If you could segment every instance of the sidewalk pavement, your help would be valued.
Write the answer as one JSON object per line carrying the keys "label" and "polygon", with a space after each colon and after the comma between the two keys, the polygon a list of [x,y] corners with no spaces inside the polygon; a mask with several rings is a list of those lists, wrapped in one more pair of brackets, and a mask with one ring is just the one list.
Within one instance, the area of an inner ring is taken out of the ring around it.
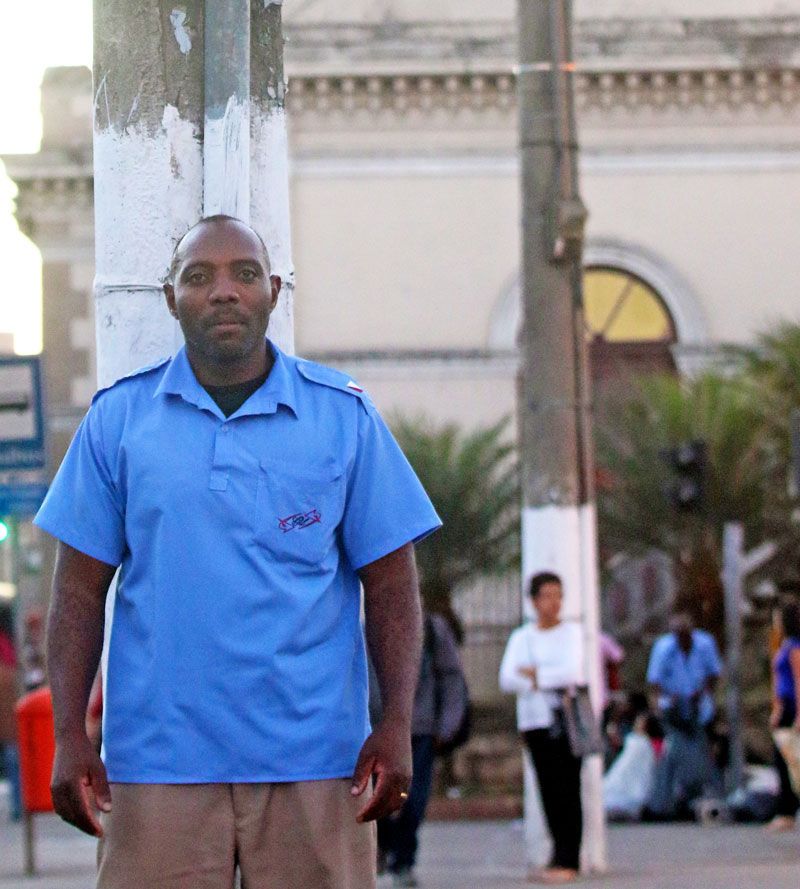
{"label": "sidewalk pavement", "polygon": [[[579,889],[710,889],[797,889],[800,885],[800,830],[777,835],[767,834],[762,827],[729,825],[702,827],[694,824],[612,826],[609,830],[609,873],[598,877],[582,877],[578,884]],[[521,889],[526,886],[521,823],[504,821],[484,822],[431,822],[422,827],[418,875],[422,889]],[[37,876],[27,879],[23,874],[23,834],[21,824],[10,824],[0,796],[0,889],[93,889],[95,842],[51,815],[35,816]],[[392,880],[384,876],[379,882],[380,889],[389,889]]]}

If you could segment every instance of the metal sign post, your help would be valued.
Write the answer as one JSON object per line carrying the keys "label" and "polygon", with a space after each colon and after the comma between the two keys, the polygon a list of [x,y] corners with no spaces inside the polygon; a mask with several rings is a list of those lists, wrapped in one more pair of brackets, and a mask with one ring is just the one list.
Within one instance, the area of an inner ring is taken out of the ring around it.
{"label": "metal sign post", "polygon": [[741,522],[726,522],[723,531],[723,565],[721,577],[723,582],[725,602],[726,650],[726,662],[728,687],[727,698],[730,750],[730,786],[733,791],[742,786],[744,773],[745,757],[742,730],[741,680],[742,644],[742,613],[744,580],[747,574],[759,567],[775,554],[777,547],[774,542],[768,541],[748,552],[744,552],[744,528]]}

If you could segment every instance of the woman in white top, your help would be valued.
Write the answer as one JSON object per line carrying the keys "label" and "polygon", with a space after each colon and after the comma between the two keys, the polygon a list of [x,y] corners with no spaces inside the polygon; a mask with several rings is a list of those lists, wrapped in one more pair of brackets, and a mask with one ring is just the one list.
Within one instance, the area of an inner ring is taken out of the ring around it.
{"label": "woman in white top", "polygon": [[542,882],[553,884],[570,882],[578,876],[582,823],[580,788],[581,759],[573,756],[563,726],[557,714],[560,703],[559,689],[585,683],[584,659],[581,629],[577,624],[563,622],[560,617],[563,595],[562,584],[558,575],[543,571],[531,579],[529,591],[537,616],[537,623],[527,623],[515,630],[508,641],[500,669],[499,683],[502,690],[517,695],[517,718],[518,728],[531,754],[539,786],[544,812],[554,847],[550,865],[535,877]]}

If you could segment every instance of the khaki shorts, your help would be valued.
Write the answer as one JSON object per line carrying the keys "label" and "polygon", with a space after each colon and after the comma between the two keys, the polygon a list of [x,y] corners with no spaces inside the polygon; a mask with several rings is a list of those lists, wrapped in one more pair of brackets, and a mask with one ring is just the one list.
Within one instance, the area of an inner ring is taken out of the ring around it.
{"label": "khaki shorts", "polygon": [[356,814],[364,807],[369,790],[361,797],[352,798],[350,778],[286,783],[236,784],[111,784],[112,812],[102,816],[104,835],[98,846],[98,889],[232,889],[237,865],[241,873],[242,889],[376,889],[375,823],[356,824]]}

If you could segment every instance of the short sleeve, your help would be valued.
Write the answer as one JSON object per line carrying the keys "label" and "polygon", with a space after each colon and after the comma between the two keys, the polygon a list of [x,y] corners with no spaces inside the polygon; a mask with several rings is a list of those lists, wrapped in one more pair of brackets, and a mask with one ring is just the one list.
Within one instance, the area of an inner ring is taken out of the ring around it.
{"label": "short sleeve", "polygon": [[665,647],[669,640],[665,637],[660,637],[654,644],[648,666],[646,678],[649,683],[662,685],[662,675],[665,656]]}
{"label": "short sleeve", "polygon": [[441,526],[441,521],[416,475],[384,422],[375,410],[367,410],[359,404],[356,452],[347,482],[346,502],[341,526],[343,547],[353,568],[358,569],[410,542],[416,543]]}
{"label": "short sleeve", "polygon": [[120,564],[125,550],[124,509],[119,484],[110,470],[102,426],[102,409],[97,402],[83,420],[34,520],[35,524],[61,541],[91,557],[115,566]]}
{"label": "short sleeve", "polygon": [[704,649],[705,653],[706,669],[709,676],[719,676],[722,671],[722,664],[714,638],[709,633],[703,636],[705,644]]}

